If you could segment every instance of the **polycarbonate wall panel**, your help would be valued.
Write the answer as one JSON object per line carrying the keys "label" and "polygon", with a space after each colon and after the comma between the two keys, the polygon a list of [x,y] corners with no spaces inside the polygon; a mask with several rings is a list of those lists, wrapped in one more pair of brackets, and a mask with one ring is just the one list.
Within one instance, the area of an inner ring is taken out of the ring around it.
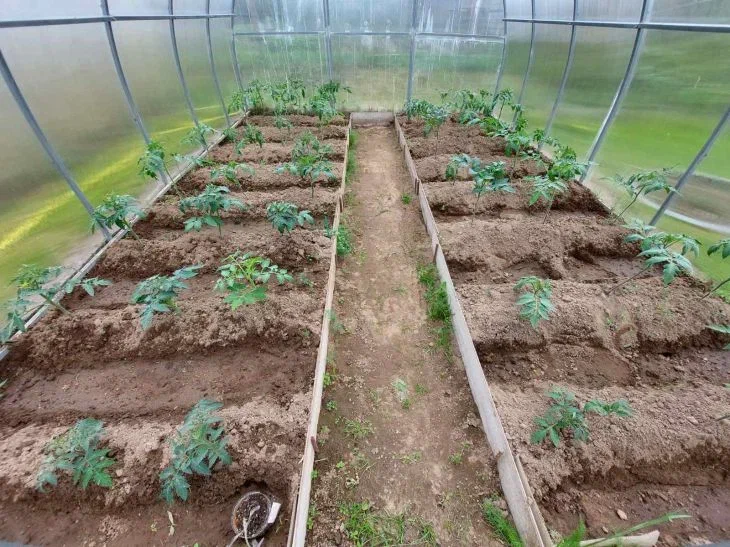
{"label": "polycarbonate wall panel", "polygon": [[128,15],[132,14],[143,15],[159,15],[168,13],[168,0],[108,0],[110,14],[115,15]]}
{"label": "polycarbonate wall panel", "polygon": [[502,74],[501,89],[513,89],[516,99],[522,86],[524,76],[528,63],[530,44],[531,25],[528,23],[508,23],[507,28],[506,56]]}
{"label": "polycarbonate wall panel", "polygon": [[[238,90],[238,84],[236,80],[231,49],[231,32],[230,19],[226,18],[224,19],[211,19],[210,22],[212,47],[215,66],[224,99],[226,105],[228,105],[233,92]],[[229,5],[228,9],[230,9],[230,2],[224,2]]]}
{"label": "polycarbonate wall panel", "polygon": [[642,7],[642,0],[578,0],[579,19],[583,20],[600,21],[608,21],[635,22],[639,20]]}
{"label": "polycarbonate wall panel", "polygon": [[718,24],[730,24],[730,6],[727,0],[654,0],[654,4],[650,19],[657,22],[684,23],[691,22],[695,23]]}
{"label": "polycarbonate wall panel", "polygon": [[0,80],[0,107],[3,123],[0,127],[0,238],[0,305],[7,298],[12,296],[12,289],[8,285],[21,265],[33,263],[45,266],[63,263],[75,268],[100,240],[99,236],[89,237],[89,216],[64,181],[58,174],[35,138],[4,83]]}
{"label": "polycarbonate wall panel", "polygon": [[590,27],[576,28],[576,40],[572,68],[569,74],[563,96],[558,108],[551,133],[561,141],[575,149],[579,157],[585,156],[593,141],[610,106],[616,91],[624,75],[635,37],[635,31],[626,29],[610,29]]}
{"label": "polycarbonate wall panel", "polygon": [[[121,61],[133,96],[138,106],[145,124],[153,139],[160,141],[169,152],[188,152],[194,148],[189,145],[183,145],[179,142],[194,124],[187,109],[173,59],[171,41],[168,21],[132,21],[126,22],[112,23]],[[142,153],[142,144],[134,150],[137,155]]]}
{"label": "polycarbonate wall panel", "polygon": [[211,67],[209,60],[207,40],[205,29],[205,21],[201,19],[181,20],[175,20],[175,26],[178,48],[186,84],[189,90],[192,102],[200,122],[217,129],[225,128],[226,122],[220,101],[216,93]]}
{"label": "polycarbonate wall panel", "polygon": [[555,100],[560,84],[567,57],[570,38],[570,27],[555,25],[536,25],[535,40],[532,66],[523,97],[522,104],[529,123],[529,130],[544,128]]}
{"label": "polycarbonate wall panel", "polygon": [[409,37],[393,36],[332,36],[332,42],[334,79],[338,80],[352,88],[353,94],[344,96],[343,108],[349,110],[390,110],[402,108],[406,97],[408,76],[410,41]]}
{"label": "polycarbonate wall panel", "polygon": [[503,9],[501,0],[477,0],[473,1],[451,0],[419,0],[416,29],[419,32],[491,35],[501,35],[503,27],[502,18]]}
{"label": "polycarbonate wall panel", "polygon": [[12,72],[28,104],[50,141],[64,159],[83,191],[93,204],[99,203],[108,192],[138,194],[146,183],[136,177],[136,161],[143,145],[142,138],[131,118],[113,66],[104,26],[100,23],[84,25],[81,33],[78,25],[5,29],[0,34],[0,45]]}
{"label": "polycarbonate wall panel", "polygon": [[573,8],[574,0],[535,0],[535,18],[542,19],[548,19],[571,20],[573,13]]}
{"label": "polycarbonate wall panel", "polygon": [[70,1],[48,0],[3,0],[0,4],[0,19],[9,20],[41,19],[67,17],[100,15],[99,0],[76,0]]}
{"label": "polycarbonate wall panel", "polygon": [[501,59],[502,43],[489,40],[418,37],[416,43],[415,64],[413,90],[413,96],[431,101],[438,101],[440,97],[439,92],[466,88],[473,89],[485,89],[492,93],[496,82],[496,73]]}
{"label": "polycarbonate wall panel", "polygon": [[337,32],[410,32],[412,17],[412,0],[332,0],[330,4],[330,16],[331,30]]}
{"label": "polycarbonate wall panel", "polygon": [[710,153],[702,162],[660,221],[657,226],[664,231],[690,233],[701,240],[703,244],[700,255],[695,261],[698,267],[717,281],[730,277],[730,267],[727,260],[723,261],[721,255],[716,254],[709,258],[706,253],[707,247],[713,243],[730,236],[730,172],[726,166],[730,157],[730,126],[726,125],[724,132],[719,137]]}
{"label": "polycarbonate wall panel", "polygon": [[317,31],[324,30],[324,13],[322,0],[238,0],[237,12],[242,16],[236,19],[236,30],[247,32],[268,32]]}
{"label": "polycarbonate wall panel", "polygon": [[[632,85],[596,159],[597,168],[593,170],[592,185],[602,188],[607,200],[624,198],[622,194],[600,178],[618,173],[625,174],[641,169],[670,168],[675,176],[679,177],[689,164],[705,141],[728,105],[730,81],[730,57],[711,53],[730,49],[730,35],[649,30]],[[648,196],[646,203],[637,202],[630,214],[647,220],[651,217],[661,196],[655,194]],[[722,166],[726,173],[730,168],[730,158]]]}
{"label": "polycarbonate wall panel", "polygon": [[300,78],[310,87],[317,85],[326,80],[326,57],[324,39],[318,35],[298,35],[284,36],[276,35],[274,36],[237,36],[237,51],[244,85],[252,80],[257,79],[265,82],[276,81],[282,81],[287,77]]}

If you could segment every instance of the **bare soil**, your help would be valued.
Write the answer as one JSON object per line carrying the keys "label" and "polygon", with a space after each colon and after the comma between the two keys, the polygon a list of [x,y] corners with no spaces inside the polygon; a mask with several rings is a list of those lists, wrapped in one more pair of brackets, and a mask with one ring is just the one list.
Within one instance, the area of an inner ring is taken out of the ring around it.
{"label": "bare soil", "polygon": [[[340,504],[368,501],[375,505],[372,511],[423,519],[433,526],[440,545],[498,545],[479,513],[479,503],[499,487],[495,463],[488,448],[461,362],[435,347],[434,323],[428,320],[416,267],[430,261],[429,241],[421,223],[417,203],[403,204],[400,196],[412,189],[392,126],[360,129],[356,153],[358,174],[347,199],[345,222],[356,233],[354,254],[338,265],[335,314],[341,328],[335,329],[327,368],[335,383],[325,390],[320,425],[320,445],[315,466],[317,473],[312,500],[313,527],[307,544],[319,546],[348,545]],[[362,420],[372,426],[372,433],[361,439],[355,439],[345,431],[349,420]],[[410,406],[405,408],[393,385],[400,380],[406,384]],[[450,463],[449,457],[463,451],[463,463]]]}
{"label": "bare soil", "polygon": [[[730,413],[730,393],[722,386],[730,381],[730,353],[721,349],[725,341],[707,325],[730,322],[730,306],[716,297],[703,299],[704,283],[692,278],[678,278],[668,289],[663,287],[659,270],[650,270],[617,288],[618,284],[644,269],[635,246],[622,241],[627,233],[587,189],[572,184],[569,193],[555,202],[546,220],[544,204],[528,205],[529,184],[522,179],[535,171],[518,163],[513,182],[519,193],[508,196],[483,196],[476,207],[469,182],[444,182],[443,171],[451,153],[467,152],[487,161],[512,161],[504,156],[502,140],[480,137],[474,130],[448,121],[441,130],[437,153],[434,136],[424,140],[417,124],[403,121],[417,168],[439,227],[440,238],[474,341],[514,451],[519,454],[549,527],[566,534],[583,518],[592,537],[604,536],[607,532],[681,509],[694,518],[662,527],[661,543],[672,545],[727,539],[730,533],[730,420],[720,418]],[[547,390],[557,385],[575,393],[579,401],[627,399],[635,412],[632,418],[589,416],[590,441],[583,444],[564,438],[559,446],[530,444],[534,418],[548,409]],[[518,316],[513,285],[521,276],[534,275],[553,280],[554,315],[534,329]],[[618,510],[626,514],[627,521],[620,520]]]}
{"label": "bare soil", "polygon": [[[256,165],[267,174],[255,184],[232,189],[234,196],[248,205],[246,211],[226,213],[222,235],[212,228],[186,234],[174,195],[163,198],[135,228],[140,240],[129,237],[112,246],[90,274],[113,281],[93,298],[78,290],[62,300],[72,315],[50,312],[14,345],[3,364],[9,381],[0,404],[0,459],[0,539],[42,545],[225,545],[231,539],[230,514],[239,496],[252,489],[268,490],[284,506],[274,529],[267,534],[267,545],[284,545],[289,530],[291,502],[298,483],[329,263],[331,241],[323,235],[323,221],[334,214],[335,194],[331,187],[316,187],[314,196],[288,176],[273,174],[274,164]],[[170,458],[166,440],[201,397],[220,401],[233,464],[216,469],[210,478],[192,477],[190,501],[169,506],[161,501],[158,474]],[[94,417],[105,421],[104,442],[117,462],[112,468],[114,488],[91,487],[82,492],[64,475],[57,486],[44,495],[34,487],[45,444],[82,417]],[[271,281],[266,301],[233,311],[213,289],[220,260],[237,249],[265,256],[294,275],[295,282],[281,286]],[[200,263],[200,274],[187,282],[189,289],[182,293],[176,313],[157,316],[149,331],[140,329],[138,307],[129,303],[135,285],[147,277]],[[280,235],[265,218],[265,205],[276,200],[291,201],[312,212],[317,224]],[[209,179],[209,171],[202,169],[187,176],[180,187],[189,190]],[[175,524],[172,532],[168,510]]]}

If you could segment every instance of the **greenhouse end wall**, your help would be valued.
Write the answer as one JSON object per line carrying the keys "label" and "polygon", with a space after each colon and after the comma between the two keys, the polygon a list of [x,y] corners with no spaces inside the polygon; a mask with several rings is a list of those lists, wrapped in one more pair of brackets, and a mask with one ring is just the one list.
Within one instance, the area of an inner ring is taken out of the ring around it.
{"label": "greenhouse end wall", "polygon": [[[344,107],[349,110],[391,110],[400,108],[409,95],[439,101],[439,91],[460,88],[512,88],[523,103],[531,130],[544,127],[594,163],[585,182],[609,204],[622,206],[627,199],[605,178],[642,169],[670,168],[672,181],[685,180],[680,195],[669,203],[657,226],[693,235],[706,245],[730,233],[730,134],[722,123],[705,156],[696,158],[726,114],[730,100],[730,57],[716,53],[730,50],[730,6],[727,2],[672,0],[601,2],[593,0],[446,0],[274,0],[108,0],[41,1],[30,3],[14,0],[0,5],[0,48],[8,70],[38,126],[89,203],[95,207],[110,191],[149,197],[164,181],[148,181],[139,176],[137,162],[149,137],[179,153],[191,152],[192,147],[179,142],[197,120],[221,131],[228,124],[224,104],[235,90],[255,79],[270,81],[296,76],[312,87],[331,78],[352,87]],[[89,215],[30,126],[5,74],[0,89],[0,111],[3,115],[0,186],[0,300],[11,296],[10,281],[21,263],[80,265],[103,240],[102,235],[89,236]],[[717,279],[728,276],[728,265],[703,253],[696,261],[701,270]],[[637,201],[629,213],[650,222],[662,200]]]}

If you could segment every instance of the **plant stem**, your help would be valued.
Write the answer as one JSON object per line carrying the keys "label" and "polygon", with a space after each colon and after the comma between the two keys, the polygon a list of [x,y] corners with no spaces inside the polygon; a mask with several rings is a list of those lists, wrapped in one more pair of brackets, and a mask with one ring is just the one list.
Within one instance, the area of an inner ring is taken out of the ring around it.
{"label": "plant stem", "polygon": [[729,282],[730,282],[730,277],[723,281],[718,284],[704,295],[703,294],[703,299],[719,289],[720,287]]}
{"label": "plant stem", "polygon": [[612,293],[621,286],[639,276],[651,268],[651,264],[650,266],[647,266],[634,275],[621,282],[616,285],[610,290],[609,290],[608,294]]}
{"label": "plant stem", "polygon": [[551,200],[549,203],[544,216],[543,223],[544,224],[547,222],[549,213],[550,213],[551,208],[554,201],[555,200]]}
{"label": "plant stem", "polygon": [[635,203],[638,198],[640,194],[636,193],[633,199],[621,212],[617,217],[622,218],[622,215]]}
{"label": "plant stem", "polygon": [[70,315],[70,311],[63,306],[59,303],[56,302],[52,299],[45,295],[41,295],[44,300],[49,304],[54,307],[58,310],[67,315]]}

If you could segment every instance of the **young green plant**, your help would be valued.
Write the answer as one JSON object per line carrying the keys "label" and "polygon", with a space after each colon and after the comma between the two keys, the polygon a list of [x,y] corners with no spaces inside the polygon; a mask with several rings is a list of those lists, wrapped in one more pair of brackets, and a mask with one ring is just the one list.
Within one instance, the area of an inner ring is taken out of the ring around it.
{"label": "young green plant", "polygon": [[236,186],[241,188],[241,183],[239,180],[239,174],[248,174],[249,176],[253,176],[255,172],[249,164],[232,161],[224,164],[219,164],[212,168],[210,175],[213,182],[223,179]]}
{"label": "young green plant", "polygon": [[46,486],[56,486],[58,482],[57,472],[62,471],[70,474],[74,485],[79,486],[84,490],[91,484],[110,489],[114,483],[108,470],[116,461],[109,456],[110,448],[100,448],[101,439],[104,433],[103,422],[90,418],[86,418],[79,421],[64,433],[52,439],[44,448],[45,455],[37,479],[37,486],[41,493],[45,491]]}
{"label": "young green plant", "polygon": [[111,230],[116,227],[127,231],[134,239],[139,240],[139,237],[133,229],[130,221],[130,217],[144,218],[145,215],[138,203],[136,199],[129,195],[108,194],[101,203],[93,211],[90,229],[93,234],[99,226]]}
{"label": "young green plant", "polygon": [[668,194],[677,192],[668,182],[667,177],[669,169],[665,168],[660,170],[645,171],[634,173],[626,177],[617,174],[613,177],[609,179],[624,189],[630,195],[630,201],[618,215],[618,218],[622,218],[623,214],[642,196],[659,191],[663,191]]}
{"label": "young green plant", "polygon": [[[670,285],[679,274],[683,273],[689,276],[692,272],[692,265],[686,255],[691,254],[698,255],[701,243],[697,240],[683,234],[674,234],[662,232],[653,232],[654,227],[636,221],[624,226],[636,232],[625,237],[625,241],[629,243],[636,242],[640,244],[641,251],[638,256],[645,259],[645,267],[635,274],[617,284],[610,290],[609,294],[628,282],[638,277],[655,265],[662,265],[662,278],[664,286]],[[672,247],[676,245],[681,245],[680,252],[675,251]]]}
{"label": "young green plant", "polygon": [[171,460],[159,475],[162,486],[161,497],[170,504],[177,498],[185,501],[189,498],[190,486],[186,476],[193,475],[210,476],[216,464],[231,465],[232,459],[226,448],[228,441],[224,434],[223,419],[215,413],[222,407],[221,403],[202,398],[187,414],[183,423],[169,441],[171,452]]}
{"label": "young green plant", "polygon": [[286,282],[290,282],[294,279],[287,271],[272,263],[270,259],[239,251],[237,251],[224,259],[222,265],[218,268],[219,276],[214,288],[218,291],[227,293],[223,300],[234,310],[243,305],[249,305],[266,299],[267,289],[266,285],[273,275],[280,285]]}
{"label": "young green plant", "polygon": [[151,325],[155,315],[177,311],[177,300],[181,292],[189,287],[183,282],[197,275],[201,265],[194,265],[177,269],[171,276],[154,275],[139,283],[132,294],[131,303],[143,305],[139,313],[143,330],[147,330]]}
{"label": "young green plant", "polygon": [[[723,239],[710,246],[707,251],[707,255],[710,256],[716,253],[725,261],[730,255],[730,238],[726,239]],[[730,281],[730,277],[728,277],[711,288],[702,298],[706,297],[715,292]]]}
{"label": "young green plant", "polygon": [[264,140],[264,136],[260,129],[247,123],[244,129],[244,133],[240,141],[236,144],[235,149],[237,154],[241,155],[246,145],[253,144],[257,144],[261,148],[263,148]]}
{"label": "young green plant", "polygon": [[90,278],[72,278],[64,282],[56,281],[63,271],[62,267],[58,266],[48,267],[42,267],[32,264],[23,264],[11,282],[17,289],[17,295],[16,304],[27,302],[29,297],[37,296],[41,298],[48,304],[64,314],[70,314],[70,311],[55,300],[59,293],[70,294],[76,287],[80,287],[91,296],[95,296],[95,288],[111,285],[110,281],[96,277]]}
{"label": "young green plant", "polygon": [[195,215],[185,221],[185,231],[200,231],[206,225],[217,228],[222,237],[223,221],[220,213],[235,208],[241,210],[245,210],[246,206],[240,201],[234,198],[229,197],[230,191],[228,187],[208,184],[202,193],[196,196],[188,197],[179,201],[179,209],[183,214],[193,211]]}
{"label": "young green plant", "polygon": [[188,133],[182,138],[181,143],[183,144],[198,145],[205,149],[208,145],[206,138],[208,134],[214,134],[214,129],[208,125],[203,123],[198,123],[188,131]]}
{"label": "young green plant", "polygon": [[323,144],[310,132],[305,132],[297,141],[292,151],[291,161],[277,167],[275,173],[283,173],[287,172],[299,177],[303,183],[308,181],[311,188],[312,196],[314,198],[314,184],[322,175],[331,180],[334,176],[332,163],[325,158],[333,152],[331,148],[328,144]]}
{"label": "young green plant", "polygon": [[528,320],[535,330],[541,320],[549,320],[549,315],[554,312],[554,306],[551,301],[552,295],[552,285],[550,280],[539,278],[535,276],[525,276],[518,280],[514,287],[514,291],[523,291],[516,301],[516,305],[520,308],[519,314],[520,318]]}
{"label": "young green plant", "polygon": [[534,418],[537,428],[531,436],[531,443],[536,444],[542,443],[547,437],[555,447],[559,446],[561,435],[567,432],[571,433],[574,440],[578,441],[587,442],[589,438],[589,430],[586,420],[586,416],[591,413],[603,416],[614,414],[619,417],[628,417],[632,416],[632,410],[627,401],[622,399],[609,403],[605,403],[599,400],[591,400],[585,403],[582,408],[577,402],[574,394],[560,388],[553,388],[547,394],[552,403],[545,415]]}
{"label": "young green plant", "polygon": [[281,233],[290,233],[298,226],[303,226],[307,223],[314,224],[314,220],[311,214],[308,210],[299,211],[296,205],[292,203],[275,201],[268,204],[266,211],[268,219],[277,230]]}

